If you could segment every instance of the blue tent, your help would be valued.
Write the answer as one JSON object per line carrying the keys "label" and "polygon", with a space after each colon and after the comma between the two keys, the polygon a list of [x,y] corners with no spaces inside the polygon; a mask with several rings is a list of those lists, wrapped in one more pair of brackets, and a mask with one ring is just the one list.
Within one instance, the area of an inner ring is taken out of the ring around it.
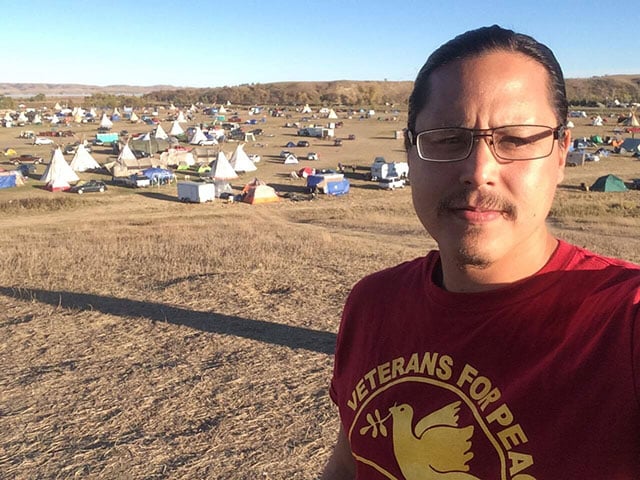
{"label": "blue tent", "polygon": [[152,183],[157,184],[166,184],[171,182],[176,176],[169,170],[157,167],[151,167],[146,169],[142,172],[146,177],[150,178]]}
{"label": "blue tent", "polygon": [[23,184],[18,172],[3,172],[0,176],[0,189],[9,188],[15,187]]}

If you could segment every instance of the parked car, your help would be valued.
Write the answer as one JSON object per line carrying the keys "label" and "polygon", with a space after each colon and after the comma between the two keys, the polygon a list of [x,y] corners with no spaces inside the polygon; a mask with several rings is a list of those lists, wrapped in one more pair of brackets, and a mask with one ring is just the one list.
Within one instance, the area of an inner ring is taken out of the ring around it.
{"label": "parked car", "polygon": [[404,188],[405,184],[405,180],[401,178],[397,177],[389,177],[381,179],[378,183],[379,187],[383,189],[393,190],[397,188]]}
{"label": "parked car", "polygon": [[102,181],[98,180],[89,180],[89,181],[73,186],[69,191],[73,193],[81,194],[91,192],[100,192],[100,193],[104,192],[107,188],[106,184]]}
{"label": "parked car", "polygon": [[134,188],[149,187],[151,184],[151,180],[149,177],[139,174],[134,174],[127,177],[113,177],[112,180],[113,184],[126,186]]}
{"label": "parked car", "polygon": [[309,147],[310,145],[310,143],[309,142],[305,140],[302,140],[297,142],[297,147]]}
{"label": "parked car", "polygon": [[[68,155],[73,154],[75,154],[79,145],[79,143],[73,143],[65,146],[63,150],[63,153]],[[85,149],[89,152],[91,152],[91,146],[89,145],[85,145]]]}
{"label": "parked car", "polygon": [[307,155],[307,160],[318,160],[319,158],[317,153],[313,152],[309,152]]}
{"label": "parked car", "polygon": [[53,139],[45,137],[35,137],[34,140],[33,144],[36,145],[48,145],[53,144],[55,143]]}
{"label": "parked car", "polygon": [[43,159],[42,157],[38,157],[30,154],[23,154],[18,157],[15,157],[11,158],[11,161],[15,166],[26,163],[37,164],[43,163]]}

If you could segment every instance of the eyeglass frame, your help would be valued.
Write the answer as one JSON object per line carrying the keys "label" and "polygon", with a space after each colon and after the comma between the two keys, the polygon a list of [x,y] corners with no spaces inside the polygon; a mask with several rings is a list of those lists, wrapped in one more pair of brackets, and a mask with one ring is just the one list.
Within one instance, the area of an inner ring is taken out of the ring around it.
{"label": "eyeglass frame", "polygon": [[[421,160],[436,163],[448,163],[460,161],[467,159],[471,154],[477,139],[483,137],[490,138],[489,145],[494,156],[502,161],[513,162],[535,160],[548,157],[553,151],[553,144],[548,154],[536,157],[518,159],[504,158],[497,153],[493,136],[496,130],[509,127],[542,127],[550,129],[553,135],[553,141],[559,140],[566,127],[565,125],[561,124],[554,128],[544,125],[514,124],[516,125],[505,125],[497,127],[485,129],[473,129],[462,127],[442,127],[424,130],[416,133],[408,129],[407,134],[411,145],[416,146],[416,152]],[[427,132],[432,132],[452,129],[468,131],[472,135],[468,150],[465,156],[461,158],[440,160],[422,157],[420,150],[417,146],[419,136]]]}

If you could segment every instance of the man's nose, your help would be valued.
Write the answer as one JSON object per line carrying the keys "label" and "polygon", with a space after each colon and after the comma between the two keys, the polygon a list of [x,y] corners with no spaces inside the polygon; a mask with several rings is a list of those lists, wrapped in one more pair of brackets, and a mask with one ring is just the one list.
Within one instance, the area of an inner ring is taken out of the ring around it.
{"label": "man's nose", "polygon": [[460,177],[460,182],[466,185],[474,187],[486,184],[494,184],[498,170],[499,164],[498,160],[495,156],[492,144],[492,137],[489,133],[484,135],[475,135],[473,141],[472,149],[468,157],[461,162],[462,166]]}

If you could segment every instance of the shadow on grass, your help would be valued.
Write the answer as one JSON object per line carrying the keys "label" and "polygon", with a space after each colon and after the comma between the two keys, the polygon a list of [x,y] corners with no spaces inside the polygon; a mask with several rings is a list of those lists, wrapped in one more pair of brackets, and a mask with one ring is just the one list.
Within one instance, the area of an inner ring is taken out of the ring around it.
{"label": "shadow on grass", "polygon": [[138,193],[138,195],[149,198],[160,200],[168,201],[176,203],[184,203],[178,197],[174,195],[170,195],[156,190],[146,190]]}
{"label": "shadow on grass", "polygon": [[93,310],[106,314],[124,317],[138,317],[157,322],[165,322],[211,333],[230,335],[294,349],[303,349],[319,353],[333,354],[336,338],[334,333],[258,320],[225,315],[217,313],[191,310],[160,303],[64,291],[55,291],[14,287],[0,287],[0,295],[12,298],[34,301],[68,309]]}

